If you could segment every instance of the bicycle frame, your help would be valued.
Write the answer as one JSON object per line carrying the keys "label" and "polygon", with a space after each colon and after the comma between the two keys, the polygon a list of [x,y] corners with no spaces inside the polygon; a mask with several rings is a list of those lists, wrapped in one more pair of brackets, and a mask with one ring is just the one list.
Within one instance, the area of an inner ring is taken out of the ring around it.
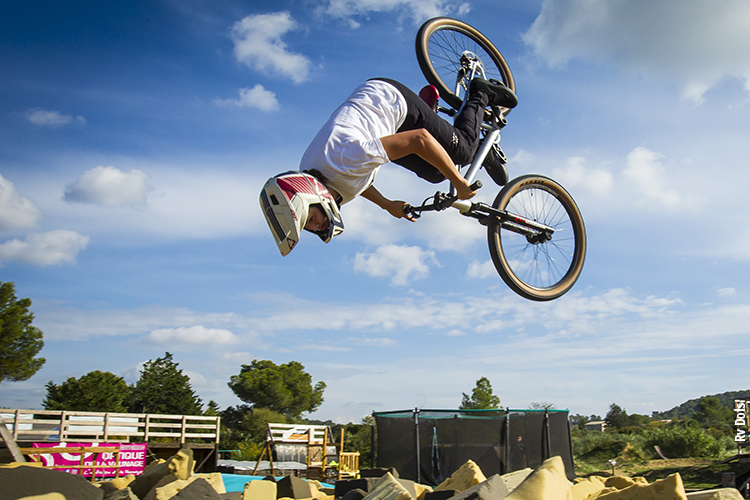
{"label": "bicycle frame", "polygon": [[[539,243],[550,240],[555,230],[548,226],[525,218],[507,211],[494,208],[482,202],[474,202],[458,199],[452,183],[448,193],[437,192],[432,198],[432,203],[426,203],[429,198],[419,207],[407,206],[407,212],[417,219],[425,211],[441,211],[451,207],[456,208],[462,215],[477,219],[481,224],[486,226],[491,222],[495,222],[502,228],[525,236],[532,243]],[[481,187],[481,181],[471,184],[477,172],[490,152],[492,146],[500,141],[500,130],[508,123],[502,113],[493,110],[493,118],[491,124],[483,123],[482,128],[486,132],[483,144],[479,149],[464,176],[468,183],[477,188]]]}

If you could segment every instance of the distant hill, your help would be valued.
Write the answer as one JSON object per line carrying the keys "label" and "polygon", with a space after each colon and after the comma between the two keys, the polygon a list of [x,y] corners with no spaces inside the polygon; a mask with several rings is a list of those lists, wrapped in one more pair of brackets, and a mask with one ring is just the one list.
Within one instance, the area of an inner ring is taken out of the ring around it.
{"label": "distant hill", "polygon": [[[660,419],[675,419],[687,417],[691,417],[695,413],[697,404],[701,398],[692,399],[682,404],[667,411],[661,412],[652,411],[652,417]],[[707,396],[718,398],[723,405],[734,410],[734,399],[746,399],[750,400],[750,390],[738,391],[728,392]]]}

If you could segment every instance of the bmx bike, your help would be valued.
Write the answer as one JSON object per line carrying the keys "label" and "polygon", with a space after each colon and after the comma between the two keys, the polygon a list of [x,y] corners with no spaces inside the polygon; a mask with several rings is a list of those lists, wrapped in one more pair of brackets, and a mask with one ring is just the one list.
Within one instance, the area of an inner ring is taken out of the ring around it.
{"label": "bmx bike", "polygon": [[[459,200],[452,185],[448,193],[438,192],[418,206],[406,205],[405,212],[415,218],[428,211],[441,211],[453,206],[465,216],[474,218],[487,227],[489,250],[496,270],[510,288],[524,298],[537,301],[548,301],[559,297],[571,289],[580,275],[584,264],[587,242],[583,218],[573,198],[559,183],[545,176],[532,174],[515,178],[506,183],[491,205],[467,200]],[[426,21],[418,31],[416,42],[417,57],[422,71],[429,83],[437,88],[441,97],[449,107],[438,106],[437,110],[453,117],[460,109],[472,78],[496,79],[515,92],[515,81],[503,56],[485,36],[473,27],[456,19],[441,17]],[[481,181],[472,181],[493,147],[503,167],[507,161],[499,147],[501,129],[507,125],[508,108],[492,107],[486,112],[481,132],[483,136],[482,142],[472,162],[463,174],[474,190],[481,187]]]}

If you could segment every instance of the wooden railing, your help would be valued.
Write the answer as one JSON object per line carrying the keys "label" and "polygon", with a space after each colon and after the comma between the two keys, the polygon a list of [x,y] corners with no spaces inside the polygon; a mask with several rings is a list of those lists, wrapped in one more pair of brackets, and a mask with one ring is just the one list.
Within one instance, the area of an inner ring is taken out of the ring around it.
{"label": "wooden railing", "polygon": [[182,443],[197,441],[219,442],[220,433],[220,417],[183,415],[108,413],[64,411],[13,409],[0,409],[0,423],[4,423],[16,441],[86,441],[90,440],[116,442],[149,442],[159,437],[158,441],[172,441]]}

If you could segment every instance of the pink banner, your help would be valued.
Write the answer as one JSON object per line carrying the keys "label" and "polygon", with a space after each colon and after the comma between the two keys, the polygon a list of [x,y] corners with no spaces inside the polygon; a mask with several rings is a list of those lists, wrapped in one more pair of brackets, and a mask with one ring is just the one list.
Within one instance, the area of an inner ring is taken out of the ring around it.
{"label": "pink banner", "polygon": [[[62,443],[33,443],[33,448],[76,447],[110,447],[119,448],[119,459],[120,465],[119,476],[124,476],[130,474],[139,475],[143,473],[146,463],[147,443],[99,443],[95,442],[85,443]],[[73,474],[80,474],[88,477],[92,476],[92,469],[87,468],[81,469],[65,469],[67,467],[80,465],[80,453],[54,453],[41,455],[41,461],[46,466],[59,468]],[[84,465],[92,465],[95,454],[97,467],[104,465],[111,466],[117,465],[113,453],[85,453]],[[116,467],[104,469],[96,469],[96,477],[115,477]]]}

